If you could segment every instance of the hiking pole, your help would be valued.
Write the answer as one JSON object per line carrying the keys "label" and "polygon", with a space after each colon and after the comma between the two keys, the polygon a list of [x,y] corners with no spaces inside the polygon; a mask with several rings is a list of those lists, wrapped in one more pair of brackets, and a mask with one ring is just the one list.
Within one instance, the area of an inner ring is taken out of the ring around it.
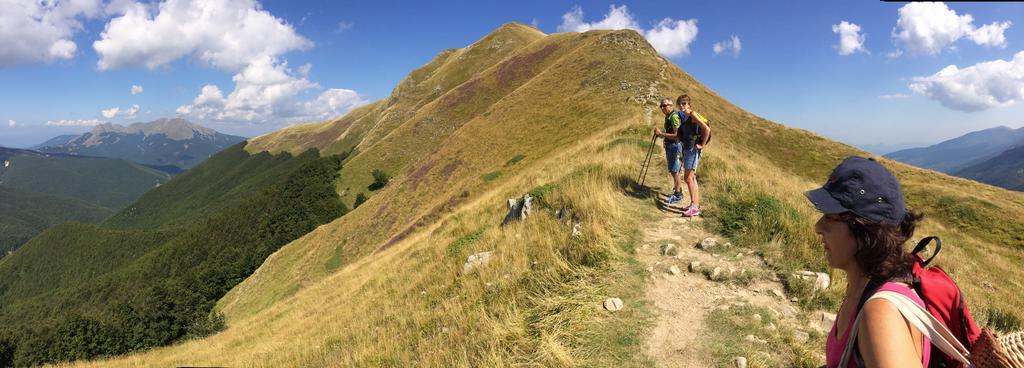
{"label": "hiking pole", "polygon": [[641,170],[640,176],[638,179],[640,182],[640,187],[643,189],[647,171],[649,171],[650,162],[657,139],[657,135],[653,135],[649,150],[645,159],[642,165]]}

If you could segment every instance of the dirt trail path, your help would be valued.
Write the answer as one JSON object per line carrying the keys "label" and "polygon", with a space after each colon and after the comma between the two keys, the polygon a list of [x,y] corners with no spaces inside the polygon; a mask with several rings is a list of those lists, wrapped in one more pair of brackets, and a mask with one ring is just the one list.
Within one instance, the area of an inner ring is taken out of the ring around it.
{"label": "dirt trail path", "polygon": [[[681,217],[672,207],[660,206],[661,216],[645,228],[643,242],[637,253],[638,258],[650,272],[646,293],[656,315],[656,324],[645,344],[646,353],[654,358],[658,367],[711,367],[717,363],[711,360],[709,331],[714,326],[708,326],[706,320],[708,313],[718,308],[722,309],[741,304],[750,304],[767,307],[778,312],[780,317],[796,323],[792,318],[799,312],[782,294],[783,287],[766,267],[758,256],[742,254],[738,249],[715,254],[695,247],[702,240],[709,237],[715,238],[721,248],[724,240],[703,230],[699,218],[690,219]],[[759,275],[744,287],[719,280],[748,274]],[[674,244],[678,252],[675,256],[662,254],[665,244]],[[722,275],[712,282],[710,274],[718,267]],[[692,272],[690,265],[693,261],[701,262]],[[671,266],[678,266],[678,275],[671,272]]]}

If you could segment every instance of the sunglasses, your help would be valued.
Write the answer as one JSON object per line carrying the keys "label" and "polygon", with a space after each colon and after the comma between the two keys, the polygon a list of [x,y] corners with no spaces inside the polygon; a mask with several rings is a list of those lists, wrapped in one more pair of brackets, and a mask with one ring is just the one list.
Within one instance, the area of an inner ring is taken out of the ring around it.
{"label": "sunglasses", "polygon": [[661,104],[660,107],[667,107],[672,106],[672,104]]}

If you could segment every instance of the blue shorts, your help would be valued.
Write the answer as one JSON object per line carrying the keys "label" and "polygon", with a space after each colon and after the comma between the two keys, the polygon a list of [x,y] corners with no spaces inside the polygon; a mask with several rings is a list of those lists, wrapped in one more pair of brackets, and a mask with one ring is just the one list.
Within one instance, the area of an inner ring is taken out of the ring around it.
{"label": "blue shorts", "polygon": [[696,148],[696,145],[694,145],[682,150],[683,166],[685,170],[693,170],[695,173],[702,154],[702,150]]}
{"label": "blue shorts", "polygon": [[680,162],[679,157],[682,150],[682,144],[678,142],[674,143],[669,143],[664,145],[665,149],[668,172],[672,173],[678,173],[680,170]]}

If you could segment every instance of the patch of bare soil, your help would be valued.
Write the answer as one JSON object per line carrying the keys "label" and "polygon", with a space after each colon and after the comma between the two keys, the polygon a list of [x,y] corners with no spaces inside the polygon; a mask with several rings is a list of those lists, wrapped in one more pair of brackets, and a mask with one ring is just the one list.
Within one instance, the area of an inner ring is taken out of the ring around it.
{"label": "patch of bare soil", "polygon": [[[654,358],[658,367],[714,367],[709,347],[712,342],[707,336],[713,327],[706,324],[706,315],[715,309],[747,304],[766,307],[778,312],[779,317],[795,324],[799,310],[782,295],[783,286],[757,255],[746,255],[737,250],[716,255],[695,246],[707,237],[715,238],[720,248],[725,240],[704,231],[700,223],[702,219],[680,217],[678,209],[663,204],[659,206],[662,215],[657,221],[648,224],[644,230],[643,244],[637,251],[638,258],[647,268],[651,275],[647,285],[646,297],[650,300],[657,317],[655,326],[645,344],[646,353]],[[665,244],[674,244],[678,255],[664,255]],[[749,277],[749,283],[728,282]],[[678,268],[678,274],[673,274],[672,265]],[[721,272],[712,277],[715,268]],[[701,263],[691,268],[694,261]]]}

